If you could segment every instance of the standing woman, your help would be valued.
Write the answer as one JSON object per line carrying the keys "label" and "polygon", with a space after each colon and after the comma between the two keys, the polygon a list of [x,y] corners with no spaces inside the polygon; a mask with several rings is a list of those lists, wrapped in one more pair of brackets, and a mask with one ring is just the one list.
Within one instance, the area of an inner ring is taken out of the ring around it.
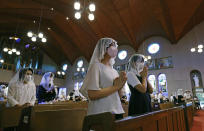
{"label": "standing woman", "polygon": [[17,72],[15,76],[13,77],[9,83],[8,88],[8,106],[12,107],[15,106],[17,107],[22,106],[34,106],[36,98],[36,87],[34,82],[33,71],[31,68],[24,68]]}
{"label": "standing woman", "polygon": [[129,63],[128,71],[127,76],[127,82],[129,86],[131,93],[131,97],[130,95],[128,114],[129,116],[141,114],[152,111],[151,104],[151,100],[150,93],[154,92],[153,91],[153,89],[147,79],[147,67],[144,67],[144,56],[139,54],[135,54],[130,58]]}
{"label": "standing woman", "polygon": [[81,88],[80,91],[85,97],[89,99],[87,116],[88,115],[89,115],[101,113],[106,112],[110,112],[113,114],[115,114],[115,118],[118,119],[123,118],[123,115],[124,111],[122,107],[119,95],[120,90],[122,89],[125,84],[127,79],[126,74],[126,73],[121,71],[120,76],[115,69],[113,69],[114,60],[117,55],[118,50],[117,47],[117,42],[114,40],[110,38],[101,38],[98,42],[96,46],[90,62],[88,71]]}

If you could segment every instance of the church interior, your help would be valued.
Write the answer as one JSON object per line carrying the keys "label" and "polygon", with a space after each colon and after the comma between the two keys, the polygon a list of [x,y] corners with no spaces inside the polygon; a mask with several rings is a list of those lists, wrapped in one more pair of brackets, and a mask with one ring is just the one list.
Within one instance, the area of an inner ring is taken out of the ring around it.
{"label": "church interior", "polygon": [[175,1],[169,0],[2,0],[0,6],[0,104],[0,131],[204,131],[204,36],[204,0],[179,0]]}

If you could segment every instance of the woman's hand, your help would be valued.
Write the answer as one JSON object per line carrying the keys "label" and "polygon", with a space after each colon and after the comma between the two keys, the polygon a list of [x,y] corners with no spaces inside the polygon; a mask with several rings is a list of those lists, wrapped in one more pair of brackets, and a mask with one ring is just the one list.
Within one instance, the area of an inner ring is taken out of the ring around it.
{"label": "woman's hand", "polygon": [[26,103],[22,106],[26,107],[33,106],[29,103]]}
{"label": "woman's hand", "polygon": [[114,82],[114,86],[118,88],[118,90],[122,88],[123,88],[123,87],[125,84],[127,80],[127,77],[125,72],[120,72],[120,76],[115,79]]}
{"label": "woman's hand", "polygon": [[19,104],[17,104],[13,107],[21,107],[21,105]]}
{"label": "woman's hand", "polygon": [[146,78],[147,78],[148,67],[147,69],[146,65],[143,69],[144,70],[140,73],[141,77]]}

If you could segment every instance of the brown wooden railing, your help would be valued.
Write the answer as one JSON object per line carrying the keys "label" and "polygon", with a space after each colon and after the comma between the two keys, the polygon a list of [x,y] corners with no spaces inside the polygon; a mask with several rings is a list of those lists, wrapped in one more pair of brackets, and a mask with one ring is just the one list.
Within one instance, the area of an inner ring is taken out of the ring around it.
{"label": "brown wooden railing", "polygon": [[58,129],[61,131],[65,131],[71,129],[74,131],[88,131],[93,128],[96,131],[156,131],[189,131],[193,121],[193,110],[192,105],[174,107],[172,108],[161,110],[145,114],[137,116],[127,117],[123,119],[119,120],[115,120],[112,114],[108,112],[100,114],[87,116],[85,118],[87,105],[83,103],[73,104],[75,103],[64,104],[60,103],[55,105],[37,105],[34,107],[15,107],[5,108],[7,107],[0,108],[0,129],[11,128],[18,130],[24,131],[41,131],[45,130],[54,131]]}
{"label": "brown wooden railing", "polygon": [[[112,114],[110,113],[109,112],[95,115],[86,116],[84,120],[83,127],[83,131],[88,131],[92,129],[96,131],[189,131],[190,127],[192,124],[192,113],[193,115],[192,104],[191,106],[184,107],[186,106],[181,106],[163,110],[153,112],[142,115],[137,116],[127,117],[123,119],[115,121]],[[187,112],[187,113],[184,112],[188,111]]]}

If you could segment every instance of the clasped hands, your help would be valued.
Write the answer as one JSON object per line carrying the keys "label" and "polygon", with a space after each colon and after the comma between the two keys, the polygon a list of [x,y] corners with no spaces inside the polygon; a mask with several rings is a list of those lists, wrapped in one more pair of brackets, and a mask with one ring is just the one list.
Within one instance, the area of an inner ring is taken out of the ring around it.
{"label": "clasped hands", "polygon": [[123,88],[123,87],[125,84],[127,80],[127,77],[125,72],[123,71],[121,72],[120,73],[119,77],[117,77],[114,81],[114,85],[113,83],[114,87],[116,87],[119,91],[119,89]]}

